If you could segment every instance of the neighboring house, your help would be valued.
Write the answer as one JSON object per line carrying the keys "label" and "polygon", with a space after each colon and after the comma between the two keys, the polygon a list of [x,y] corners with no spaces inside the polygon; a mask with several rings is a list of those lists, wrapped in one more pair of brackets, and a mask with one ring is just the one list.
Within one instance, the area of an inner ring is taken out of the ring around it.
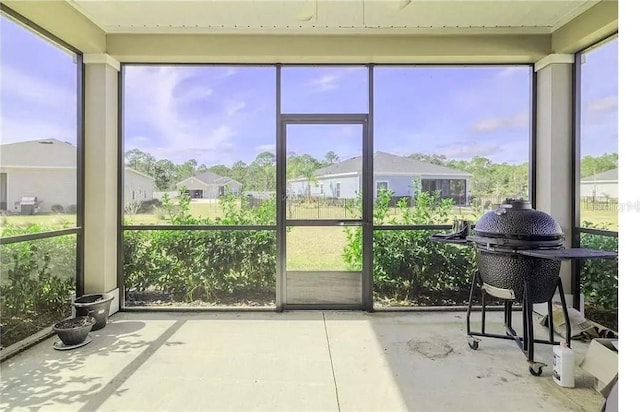
{"label": "neighboring house", "polygon": [[591,176],[583,177],[580,183],[580,195],[583,199],[585,197],[598,198],[611,198],[618,199],[618,169],[614,168]]}
{"label": "neighboring house", "polygon": [[235,180],[227,177],[220,176],[211,172],[204,172],[194,176],[190,177],[177,183],[177,187],[180,188],[184,187],[189,193],[192,199],[215,199],[226,194],[232,194],[236,195],[240,193],[242,186],[242,184]]}
{"label": "neighboring house", "polygon": [[[52,207],[59,206],[66,211],[73,211],[77,204],[76,196],[77,192],[76,182],[77,178],[77,151],[75,145],[55,139],[42,139],[23,142],[4,144],[0,145],[0,210],[11,212],[21,212],[20,200],[24,197],[36,197],[40,212],[48,213],[52,211]],[[125,174],[124,199],[126,203],[134,198],[141,201],[151,199],[154,188],[154,182],[153,178],[126,167]]]}
{"label": "neighboring house", "polygon": [[77,203],[76,198],[77,194],[76,181],[77,176],[76,167],[77,160],[76,149],[72,144],[55,139],[42,139],[30,141],[4,144],[0,145],[0,210],[14,212],[20,212],[20,202],[23,197],[36,197],[40,212],[50,212],[53,206],[59,205],[65,210],[75,207]]}
{"label": "neighboring house", "polygon": [[[456,204],[469,204],[469,186],[471,174],[466,172],[405,157],[377,151],[374,155],[374,198],[379,191],[385,189],[393,192],[394,198],[414,196],[414,181],[418,179],[422,192],[440,192],[442,197],[454,199]],[[362,169],[362,157],[356,157],[314,171],[314,179],[310,182],[305,178],[289,179],[288,184],[288,195],[301,197],[306,196],[339,199],[355,199],[361,189]]]}
{"label": "neighboring house", "polygon": [[153,199],[153,196],[155,188],[155,182],[154,178],[127,166],[125,169],[123,191],[123,202],[125,206],[134,203],[132,202],[139,203]]}

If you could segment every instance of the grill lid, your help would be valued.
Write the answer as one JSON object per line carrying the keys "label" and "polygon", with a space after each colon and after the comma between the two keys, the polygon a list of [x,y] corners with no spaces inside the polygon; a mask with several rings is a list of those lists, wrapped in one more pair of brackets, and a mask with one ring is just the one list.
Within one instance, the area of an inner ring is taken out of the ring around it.
{"label": "grill lid", "polygon": [[528,241],[561,240],[563,236],[562,230],[559,224],[549,215],[543,212],[534,210],[531,206],[531,203],[522,199],[515,199],[507,198],[503,204],[496,210],[485,213],[478,221],[475,227],[476,234],[484,237],[514,239]]}

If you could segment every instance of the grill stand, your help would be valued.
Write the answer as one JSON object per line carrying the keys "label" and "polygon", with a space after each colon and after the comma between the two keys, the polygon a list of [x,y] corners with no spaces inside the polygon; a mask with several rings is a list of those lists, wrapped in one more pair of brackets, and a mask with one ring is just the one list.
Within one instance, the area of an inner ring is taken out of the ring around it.
{"label": "grill stand", "polygon": [[[560,343],[555,341],[554,336],[552,309],[552,297],[548,302],[549,340],[534,339],[533,322],[533,303],[528,297],[530,293],[530,286],[528,280],[524,281],[524,290],[522,307],[523,336],[519,336],[512,325],[513,304],[514,300],[497,297],[504,300],[504,324],[506,331],[505,335],[486,332],[486,301],[485,296],[487,292],[482,286],[482,281],[477,270],[472,282],[466,319],[468,343],[472,350],[478,349],[480,340],[475,337],[487,337],[514,340],[517,345],[527,358],[530,373],[535,376],[540,376],[543,368],[546,364],[534,360],[534,343],[555,345]],[[481,331],[471,331],[471,321],[472,301],[477,288],[481,291]],[[558,275],[557,286],[560,296],[563,313],[565,321],[566,338],[567,346],[571,346],[571,330],[568,312],[561,280]]]}

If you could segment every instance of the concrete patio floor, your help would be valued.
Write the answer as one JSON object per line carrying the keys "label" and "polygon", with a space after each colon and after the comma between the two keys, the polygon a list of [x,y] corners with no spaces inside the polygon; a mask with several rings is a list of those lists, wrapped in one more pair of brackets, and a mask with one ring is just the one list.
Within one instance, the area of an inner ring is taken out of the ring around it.
{"label": "concrete patio floor", "polygon": [[[125,411],[308,411],[598,411],[603,399],[593,388],[593,378],[576,368],[576,389],[558,387],[552,380],[551,345],[536,345],[536,359],[548,364],[541,377],[531,376],[524,356],[512,341],[484,337],[477,352],[468,347],[465,334],[465,312],[380,312],[372,314],[360,312],[314,311],[310,312],[170,313],[129,312],[115,314],[104,329],[93,332],[94,340],[84,347],[68,351],[56,351],[52,347],[57,338],[52,337],[2,363],[0,410]],[[502,332],[502,312],[488,313],[488,330]],[[582,361],[588,345],[582,342],[574,342],[576,362]]]}

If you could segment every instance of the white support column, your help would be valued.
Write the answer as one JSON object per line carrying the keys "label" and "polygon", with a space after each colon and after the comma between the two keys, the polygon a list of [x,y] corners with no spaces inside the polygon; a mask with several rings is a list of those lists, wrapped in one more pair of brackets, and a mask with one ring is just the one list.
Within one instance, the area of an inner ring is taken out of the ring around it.
{"label": "white support column", "polygon": [[[574,56],[566,54],[552,54],[542,59],[534,65],[537,76],[537,101],[536,188],[536,208],[551,215],[559,222],[565,236],[565,247],[571,247],[572,225],[572,199],[574,195],[572,188],[572,133],[573,127],[572,108],[574,103],[572,89]],[[565,294],[571,294],[571,264],[563,261],[561,273]]]}
{"label": "white support column", "polygon": [[120,63],[107,54],[85,54],[83,58],[85,79],[84,91],[85,103],[85,139],[84,143],[85,155],[85,249],[84,271],[85,293],[113,293],[115,298],[112,305],[112,310],[118,307],[119,294],[117,290],[117,205],[118,125],[118,73],[120,69]]}

